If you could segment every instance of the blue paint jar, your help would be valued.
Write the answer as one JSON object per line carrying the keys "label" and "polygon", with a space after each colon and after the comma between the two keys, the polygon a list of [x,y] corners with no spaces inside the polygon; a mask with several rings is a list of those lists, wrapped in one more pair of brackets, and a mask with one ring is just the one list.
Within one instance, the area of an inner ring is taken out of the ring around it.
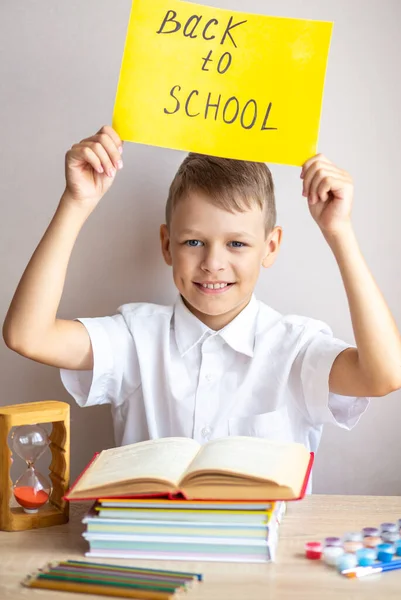
{"label": "blue paint jar", "polygon": [[356,551],[356,556],[358,561],[358,565],[362,567],[369,566],[370,566],[375,562],[376,558],[376,552],[374,549],[370,548],[363,548]]}
{"label": "blue paint jar", "polygon": [[394,546],[393,544],[385,543],[381,544],[379,544],[376,549],[377,549],[377,560],[381,562],[391,562],[395,551]]}
{"label": "blue paint jar", "polygon": [[397,540],[399,541],[395,542],[395,553],[398,555],[396,556],[401,556],[401,540]]}

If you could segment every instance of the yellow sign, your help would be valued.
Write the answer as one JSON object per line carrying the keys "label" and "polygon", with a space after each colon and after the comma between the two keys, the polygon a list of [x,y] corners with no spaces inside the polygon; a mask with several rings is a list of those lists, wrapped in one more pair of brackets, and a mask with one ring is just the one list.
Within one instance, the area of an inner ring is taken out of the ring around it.
{"label": "yellow sign", "polygon": [[265,16],[214,8],[178,0],[133,0],[113,116],[113,126],[124,140],[237,159],[288,164],[300,166],[316,152],[325,73],[333,23],[326,22]]}

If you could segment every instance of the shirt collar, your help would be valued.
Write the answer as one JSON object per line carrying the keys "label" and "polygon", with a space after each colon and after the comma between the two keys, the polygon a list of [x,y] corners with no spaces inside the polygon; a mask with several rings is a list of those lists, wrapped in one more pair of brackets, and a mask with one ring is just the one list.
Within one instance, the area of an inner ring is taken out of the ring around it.
{"label": "shirt collar", "polygon": [[174,330],[176,342],[181,356],[182,357],[205,338],[208,335],[220,335],[228,345],[236,351],[253,358],[257,316],[260,305],[253,294],[247,306],[225,327],[217,332],[209,328],[196,317],[185,305],[181,296],[178,296],[174,308]]}

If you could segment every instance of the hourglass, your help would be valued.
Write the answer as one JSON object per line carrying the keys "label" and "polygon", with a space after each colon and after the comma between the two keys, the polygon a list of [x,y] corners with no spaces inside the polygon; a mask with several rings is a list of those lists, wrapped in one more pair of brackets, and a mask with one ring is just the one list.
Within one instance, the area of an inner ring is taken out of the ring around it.
{"label": "hourglass", "polygon": [[27,468],[13,486],[14,499],[22,506],[25,513],[30,514],[36,513],[40,507],[46,504],[50,496],[51,488],[51,483],[43,474],[38,471],[35,465],[36,461],[41,457],[47,448],[50,442],[46,430],[42,427],[38,425],[23,425],[15,428],[12,434],[12,446],[17,455],[26,462]]}
{"label": "hourglass", "polygon": [[[44,401],[4,407],[0,408],[0,530],[16,531],[60,524],[68,522],[68,504],[64,499],[69,483],[69,414],[70,408],[67,403],[55,401]],[[18,455],[25,463],[25,468],[14,484],[10,478],[11,454]],[[49,446],[52,458],[49,468],[49,479],[38,470],[36,463]],[[44,428],[41,424],[52,423],[52,430],[49,436]],[[10,506],[17,502],[20,506]]]}

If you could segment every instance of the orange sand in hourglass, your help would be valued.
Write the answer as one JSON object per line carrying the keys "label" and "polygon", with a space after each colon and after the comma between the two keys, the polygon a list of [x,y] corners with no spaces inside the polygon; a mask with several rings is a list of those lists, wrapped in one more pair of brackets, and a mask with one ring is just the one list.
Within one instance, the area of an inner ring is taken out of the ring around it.
{"label": "orange sand in hourglass", "polygon": [[23,507],[29,509],[37,509],[42,506],[48,501],[49,495],[45,490],[40,490],[36,491],[33,487],[29,486],[21,486],[23,487],[14,488],[14,496],[18,503]]}

